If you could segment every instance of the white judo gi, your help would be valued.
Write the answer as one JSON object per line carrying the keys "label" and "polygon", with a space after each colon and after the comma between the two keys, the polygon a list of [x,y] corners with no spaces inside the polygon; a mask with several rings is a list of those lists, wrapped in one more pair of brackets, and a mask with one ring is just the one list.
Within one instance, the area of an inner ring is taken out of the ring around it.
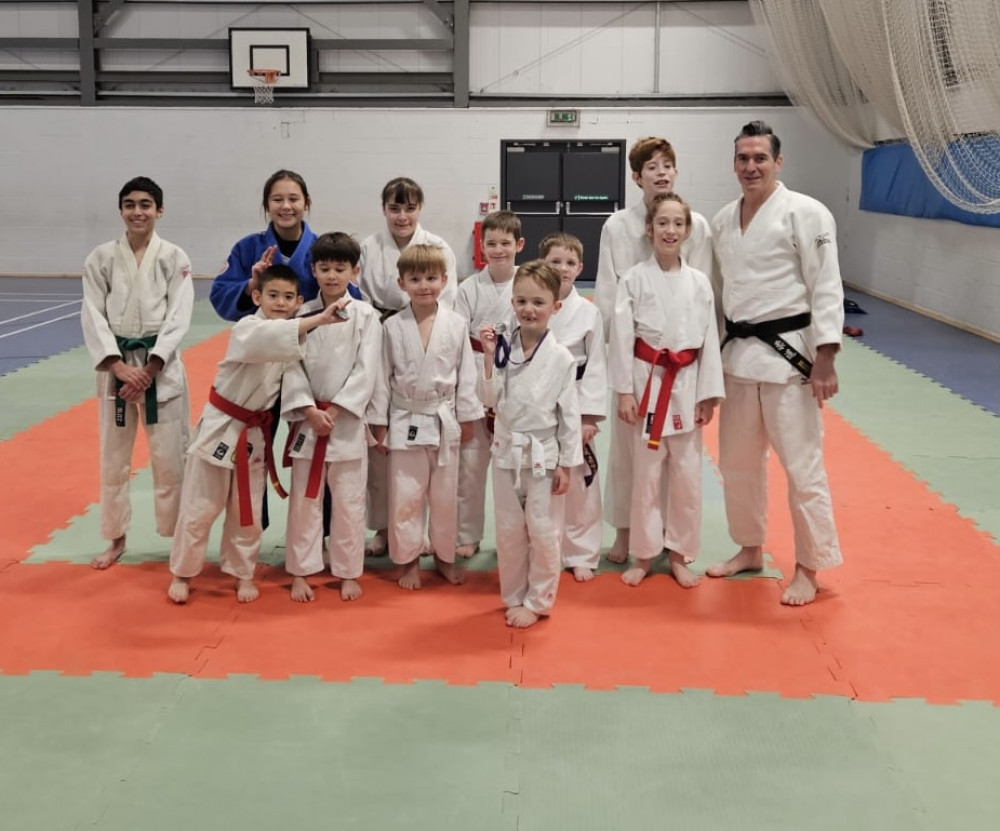
{"label": "white judo gi", "polygon": [[457,524],[458,453],[461,423],[483,418],[483,409],[476,395],[476,367],[464,320],[455,312],[439,305],[426,350],[423,345],[417,322],[410,306],[384,322],[381,372],[367,413],[370,425],[388,425],[386,445],[389,450],[389,549],[393,562],[406,565],[419,557],[423,546],[425,512],[428,517],[429,541],[437,557],[444,562],[454,562]]}
{"label": "white judo gi", "polygon": [[[359,285],[364,298],[380,311],[399,311],[409,304],[409,297],[398,285],[398,261],[401,252],[390,232],[385,228],[363,239],[361,246]],[[419,223],[408,245],[418,244],[429,245],[441,248],[445,256],[447,281],[438,301],[449,308],[454,306],[458,285],[456,258],[448,243],[441,237],[427,231]]]}
{"label": "white judo gi", "polygon": [[[184,454],[189,435],[189,411],[186,376],[178,347],[190,325],[194,297],[190,261],[183,250],[153,233],[139,266],[126,236],[96,247],[87,258],[84,269],[81,321],[85,344],[95,367],[111,356],[119,356],[130,366],[142,368],[153,355],[163,359],[163,368],[154,380],[158,423],[148,425],[146,403],[124,404],[124,425],[116,424],[115,378],[109,371],[97,371],[101,469],[101,534],[110,541],[126,534],[131,520],[130,492],[131,462],[137,423],[143,422],[149,448],[154,486],[154,501],[157,534],[171,536],[177,521],[184,467]],[[151,349],[123,349],[118,339],[140,339],[149,336],[157,338]]]}
{"label": "white judo gi", "polygon": [[[602,228],[595,285],[594,300],[602,315],[605,339],[609,337],[618,283],[626,271],[652,256],[652,244],[645,231],[646,205],[641,202],[611,215]],[[627,528],[631,509],[632,451],[634,445],[631,427],[617,418],[615,401],[611,401],[611,436],[604,497],[605,519],[616,528]],[[711,231],[708,221],[699,213],[692,212],[691,232],[681,249],[683,262],[713,278],[713,261]]]}
{"label": "white judo gi", "polygon": [[[630,550],[637,559],[651,559],[666,549],[681,554],[688,563],[695,559],[700,549],[702,454],[701,426],[695,423],[696,403],[725,396],[712,285],[705,274],[683,263],[678,271],[664,272],[652,257],[628,271],[619,284],[610,334],[608,366],[610,385],[615,394],[633,394],[639,403],[637,424],[629,427],[632,434],[633,462],[632,504],[630,518]],[[687,350],[698,350],[693,362],[676,369],[659,436],[654,418],[662,385],[675,368],[652,363],[636,355],[640,340],[653,349],[644,356],[653,359],[665,349],[676,355]]]}
{"label": "white judo gi", "polygon": [[504,369],[495,369],[490,380],[480,371],[476,388],[483,403],[497,412],[493,442],[493,485],[498,567],[502,600],[508,608],[523,606],[538,615],[549,614],[556,598],[561,568],[560,554],[565,506],[565,497],[552,494],[554,469],[558,466],[571,469],[583,463],[579,401],[576,386],[576,362],[570,352],[549,334],[536,347],[530,360],[525,362],[518,334],[512,336],[510,361]]}
{"label": "white judo gi", "polygon": [[[307,335],[303,362],[291,365],[282,377],[281,396],[282,417],[290,421],[289,448],[292,469],[286,537],[286,571],[295,576],[306,576],[323,571],[322,542],[327,531],[330,572],[340,579],[358,579],[364,570],[365,494],[368,465],[367,428],[364,419],[380,370],[383,331],[376,312],[369,304],[355,303],[349,308],[349,321],[340,325],[318,327]],[[327,437],[319,437],[304,416],[310,405],[337,411],[333,430]],[[323,483],[328,483],[333,501],[329,529],[323,529]],[[321,297],[302,305],[299,316],[324,309]]]}
{"label": "white judo gi", "polygon": [[[797,563],[812,570],[834,567],[842,562],[822,453],[823,432],[820,408],[800,373],[770,345],[755,337],[730,340],[723,352],[727,396],[720,413],[720,466],[724,481],[729,530],[734,541],[741,546],[763,546],[766,536],[767,492],[766,460],[769,442],[777,454],[788,476],[788,500],[793,522]],[[743,232],[740,228],[741,199],[720,209],[712,224],[722,283],[722,304],[726,319],[754,323],[811,312],[810,326],[783,334],[783,338],[809,360],[814,360],[817,345],[840,344],[844,319],[843,294],[837,248],[835,220],[825,206],[808,196],[788,190],[780,182]]]}
{"label": "white judo gi", "polygon": [[[266,482],[265,448],[271,433],[257,425],[247,428],[249,475],[248,490],[242,491],[238,479],[237,451],[244,424],[208,401],[196,426],[188,452],[180,513],[170,555],[170,570],[175,576],[188,578],[197,575],[203,566],[209,533],[217,516],[226,509],[220,552],[221,570],[239,579],[252,580],[260,547],[262,498]],[[253,413],[268,413],[279,395],[283,372],[304,356],[305,338],[299,338],[299,320],[268,320],[259,312],[241,319],[233,326],[224,359],[220,362],[212,389],[228,402]],[[241,514],[252,514],[249,524],[241,524]]]}
{"label": "white judo gi", "polygon": [[[576,363],[575,377],[581,416],[591,416],[598,420],[605,420],[608,383],[603,338],[603,327],[601,315],[595,304],[582,297],[574,287],[562,302],[562,307],[550,320],[550,332],[572,355]],[[584,450],[584,464],[571,468],[569,488],[565,500],[565,519],[562,543],[562,564],[568,568],[582,567],[596,570],[599,564],[602,539],[602,511],[599,473],[590,466],[598,462],[592,446]]]}
{"label": "white judo gi", "polygon": [[[484,535],[486,481],[491,458],[492,435],[490,429],[492,422],[491,416],[488,423],[486,417],[474,424],[472,439],[461,446],[459,470],[458,545],[474,545],[480,542]],[[486,325],[505,324],[508,333],[514,329],[514,316],[511,302],[513,279],[498,284],[492,280],[487,267],[467,278],[459,288],[455,309],[465,320],[473,348],[479,355],[482,351],[478,333]]]}
{"label": "white judo gi", "polygon": [[[410,297],[398,286],[398,262],[401,251],[388,229],[383,229],[363,239],[361,244],[359,285],[364,299],[371,303],[380,313],[397,312],[408,306]],[[377,530],[386,529],[388,522],[388,462],[386,457],[372,449],[369,454],[367,505],[368,527]],[[447,280],[438,301],[445,307],[453,308],[458,289],[457,265],[453,251],[444,239],[425,230],[419,223],[409,244],[425,244],[441,248],[445,256]]]}

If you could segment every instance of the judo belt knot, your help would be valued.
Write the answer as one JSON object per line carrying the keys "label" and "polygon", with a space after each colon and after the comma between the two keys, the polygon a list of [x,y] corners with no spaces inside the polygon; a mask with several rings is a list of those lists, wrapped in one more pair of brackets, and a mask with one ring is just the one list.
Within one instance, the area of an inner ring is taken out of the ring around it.
{"label": "judo belt knot", "polygon": [[[116,336],[116,343],[123,356],[128,352],[133,352],[142,349],[147,351],[156,345],[157,335],[148,336],[135,338],[130,337]],[[145,424],[150,425],[158,424],[158,409],[156,379],[153,377],[144,394]],[[126,403],[119,393],[124,385],[119,379],[115,378],[114,388],[115,394],[115,424],[119,427],[124,427],[126,423]]]}

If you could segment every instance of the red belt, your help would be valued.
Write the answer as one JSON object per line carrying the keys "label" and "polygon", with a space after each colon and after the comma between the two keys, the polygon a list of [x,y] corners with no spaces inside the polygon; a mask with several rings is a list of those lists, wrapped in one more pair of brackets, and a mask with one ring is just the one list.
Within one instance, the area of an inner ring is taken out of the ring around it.
{"label": "red belt", "polygon": [[[318,498],[320,489],[323,479],[323,474],[326,452],[329,442],[329,434],[323,436],[317,435],[310,467],[305,497],[312,499]],[[283,466],[288,468],[291,464],[291,458],[290,453],[295,439],[300,431],[302,422],[296,422],[289,432],[283,454]],[[324,401],[316,401],[315,406],[322,411],[326,411],[332,406],[332,402]]]}
{"label": "red belt", "polygon": [[484,348],[482,342],[479,340],[470,336],[470,343],[473,351],[480,354],[484,353]]}
{"label": "red belt", "polygon": [[[664,370],[649,432],[648,448],[658,450],[668,409],[671,392],[678,370],[693,363],[699,355],[699,349],[687,349],[676,353],[666,349],[656,349],[638,337],[634,344],[634,357],[655,366],[663,366]],[[639,407],[644,417],[647,411],[653,375],[651,370]]]}
{"label": "red belt", "polygon": [[287,498],[287,493],[279,481],[272,450],[270,429],[271,419],[271,410],[253,411],[240,406],[222,397],[213,386],[210,392],[209,402],[223,413],[245,425],[239,435],[235,451],[235,462],[241,526],[249,526],[253,524],[253,509],[250,490],[248,430],[252,427],[260,427],[264,437],[266,466],[275,490],[281,498]]}

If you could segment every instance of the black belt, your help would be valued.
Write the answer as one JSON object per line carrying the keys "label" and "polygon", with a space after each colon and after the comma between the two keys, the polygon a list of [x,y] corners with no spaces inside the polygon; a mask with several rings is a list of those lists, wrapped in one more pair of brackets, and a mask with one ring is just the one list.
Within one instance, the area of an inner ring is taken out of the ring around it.
{"label": "black belt", "polygon": [[576,380],[579,381],[583,378],[587,367],[588,362],[584,361],[583,363],[576,366]]}
{"label": "black belt", "polygon": [[755,337],[770,345],[798,371],[807,379],[811,376],[812,363],[787,342],[782,336],[785,333],[806,328],[811,324],[811,313],[805,312],[799,314],[759,323],[737,322],[725,319],[726,335],[721,345],[723,349],[732,339]]}

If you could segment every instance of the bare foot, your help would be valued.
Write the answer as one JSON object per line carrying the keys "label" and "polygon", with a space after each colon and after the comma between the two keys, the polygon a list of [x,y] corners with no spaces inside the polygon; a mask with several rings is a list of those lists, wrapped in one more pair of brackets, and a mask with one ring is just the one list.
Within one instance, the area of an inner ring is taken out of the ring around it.
{"label": "bare foot", "polygon": [[793,577],[782,595],[781,604],[795,606],[802,606],[811,603],[815,600],[818,589],[818,584],[815,570],[806,568],[797,564]]}
{"label": "bare foot", "polygon": [[294,576],[292,582],[290,594],[293,601],[298,602],[311,602],[316,598],[312,588],[305,577],[299,576]]}
{"label": "bare foot", "polygon": [[438,571],[444,578],[448,582],[453,585],[460,585],[466,582],[466,574],[463,568],[459,568],[455,563],[448,563],[435,556],[435,565]]}
{"label": "bare foot", "polygon": [[467,559],[472,557],[479,549],[480,542],[465,544],[457,546],[455,552],[457,557]]}
{"label": "bare foot", "polygon": [[633,566],[621,574],[621,580],[628,585],[635,587],[639,585],[648,575],[656,559],[655,557],[646,559],[636,559]]}
{"label": "bare foot", "polygon": [[238,602],[243,603],[249,603],[258,599],[260,591],[252,579],[238,579],[237,584],[236,593]]}
{"label": "bare foot", "polygon": [[361,597],[363,593],[362,588],[357,580],[353,579],[344,579],[341,581],[340,594],[342,601],[350,601],[355,600]]}
{"label": "bare foot", "polygon": [[116,563],[125,551],[126,536],[122,535],[112,541],[104,552],[91,560],[90,564],[92,568],[100,570],[108,569],[112,565]]}
{"label": "bare foot", "polygon": [[710,565],[705,573],[711,577],[726,577],[747,571],[759,571],[763,569],[764,565],[762,549],[760,546],[744,546],[732,557],[722,563]]}
{"label": "bare foot", "polygon": [[679,585],[684,588],[691,588],[698,585],[700,578],[688,566],[687,560],[680,554],[671,550],[668,555],[668,561],[670,572]]}
{"label": "bare foot", "polygon": [[177,604],[184,604],[188,601],[190,591],[189,587],[190,579],[181,577],[174,576],[168,590],[168,598]]}
{"label": "bare foot", "polygon": [[593,580],[594,576],[594,573],[592,569],[584,567],[575,567],[572,571],[574,577],[577,582],[585,582]]}
{"label": "bare foot", "polygon": [[540,616],[523,606],[517,606],[507,610],[506,617],[507,626],[522,629],[530,627],[539,621]]}
{"label": "bare foot", "polygon": [[630,533],[630,528],[617,528],[614,542],[606,557],[609,562],[616,564],[623,564],[627,562]]}
{"label": "bare foot", "polygon": [[402,574],[398,580],[398,584],[401,588],[409,590],[421,589],[421,583],[419,571],[419,558],[415,558],[411,563],[405,564],[402,568]]}
{"label": "bare foot", "polygon": [[366,546],[364,552],[365,556],[378,557],[386,556],[388,552],[388,541],[386,529],[379,529],[375,534],[370,542]]}

